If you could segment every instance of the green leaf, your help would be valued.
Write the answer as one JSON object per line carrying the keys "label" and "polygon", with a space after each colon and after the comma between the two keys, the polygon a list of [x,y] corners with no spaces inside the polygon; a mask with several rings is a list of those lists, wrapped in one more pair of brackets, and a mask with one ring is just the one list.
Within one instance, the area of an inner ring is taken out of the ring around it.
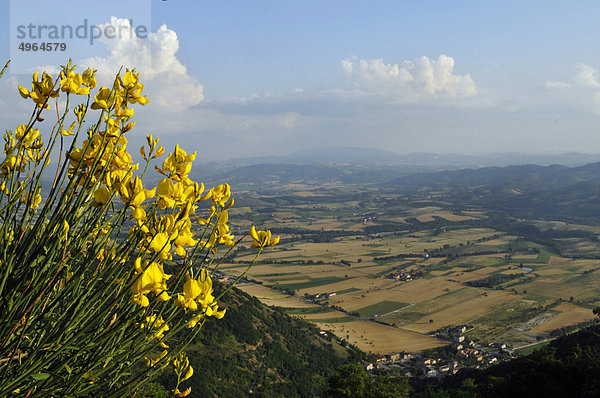
{"label": "green leaf", "polygon": [[64,364],[64,366],[66,369],[69,375],[71,375],[72,371],[72,369],[66,364]]}
{"label": "green leaf", "polygon": [[47,379],[50,375],[49,373],[39,373],[31,376],[34,380],[38,380],[39,381]]}

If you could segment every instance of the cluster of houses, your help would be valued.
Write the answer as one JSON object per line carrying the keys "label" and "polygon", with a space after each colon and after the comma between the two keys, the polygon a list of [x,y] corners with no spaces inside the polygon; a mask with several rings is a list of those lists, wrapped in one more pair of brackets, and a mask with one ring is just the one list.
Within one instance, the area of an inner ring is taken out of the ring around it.
{"label": "cluster of houses", "polygon": [[391,279],[403,281],[410,281],[414,278],[413,277],[410,273],[401,272],[399,273],[393,273],[386,275],[387,280],[388,279]]}
{"label": "cluster of houses", "polygon": [[[497,343],[492,343],[487,349],[479,347],[475,344],[472,346],[467,347],[463,347],[463,345],[459,344],[453,347],[456,349],[456,354],[457,358],[474,361],[478,363],[491,364],[498,363],[500,359],[500,351],[493,351],[494,347],[499,348],[499,346],[507,347],[503,344]],[[489,348],[492,348],[491,352]]]}
{"label": "cluster of houses", "polygon": [[440,377],[458,372],[461,368],[470,367],[480,368],[501,362],[503,359],[514,358],[507,350],[506,344],[495,342],[478,343],[474,341],[466,341],[464,335],[468,326],[462,325],[444,330],[436,334],[436,337],[452,342],[451,347],[454,354],[453,358],[443,360],[439,358],[428,358],[418,354],[412,354],[407,352],[393,353],[377,357],[376,363],[362,363],[367,371],[392,371],[399,372],[409,377],[415,376],[424,377]]}
{"label": "cluster of houses", "polygon": [[437,333],[436,337],[453,342],[452,347],[456,354],[457,359],[470,360],[473,362],[490,364],[497,363],[502,353],[508,354],[507,348],[506,344],[497,342],[476,343],[475,341],[466,341],[463,333],[465,333],[467,329],[467,325],[460,325],[445,331]]}
{"label": "cluster of houses", "polygon": [[438,377],[450,374],[455,374],[460,369],[464,367],[457,360],[443,361],[425,357],[419,354],[413,354],[406,352],[399,352],[377,357],[376,363],[370,363],[364,362],[363,365],[367,371],[371,372],[376,370],[380,371],[399,372],[408,377],[418,376],[425,377]]}

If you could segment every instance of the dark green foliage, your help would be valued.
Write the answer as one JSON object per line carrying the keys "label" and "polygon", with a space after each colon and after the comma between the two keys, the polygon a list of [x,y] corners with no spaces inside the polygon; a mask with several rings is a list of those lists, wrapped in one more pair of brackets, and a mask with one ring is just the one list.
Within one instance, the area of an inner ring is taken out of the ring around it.
{"label": "dark green foliage", "polygon": [[166,390],[164,386],[159,383],[155,382],[150,382],[145,385],[136,393],[135,398],[171,398],[173,394]]}
{"label": "dark green foliage", "polygon": [[404,376],[378,375],[372,378],[360,364],[350,364],[339,367],[335,374],[328,379],[329,388],[326,393],[326,397],[337,398],[365,398],[408,397],[410,390],[408,382]]}
{"label": "dark green foliage", "polygon": [[372,398],[380,398],[395,397],[400,398],[409,396],[410,390],[409,384],[407,378],[403,376],[394,377],[385,375],[378,375],[373,379],[371,379],[367,397]]}
{"label": "dark green foliage", "polygon": [[484,287],[491,288],[511,280],[517,278],[522,277],[526,274],[522,273],[516,274],[494,274],[482,279],[467,282],[466,285],[474,287]]}
{"label": "dark green foliage", "polygon": [[326,394],[330,397],[338,397],[359,398],[366,397],[366,393],[370,382],[370,376],[360,364],[348,364],[339,368],[333,376],[329,380],[329,388]]}

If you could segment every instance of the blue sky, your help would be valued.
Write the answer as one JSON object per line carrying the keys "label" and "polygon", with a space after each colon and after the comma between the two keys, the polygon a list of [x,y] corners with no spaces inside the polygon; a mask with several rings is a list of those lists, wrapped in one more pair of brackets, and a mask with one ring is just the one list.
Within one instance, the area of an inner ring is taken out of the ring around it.
{"label": "blue sky", "polygon": [[[131,134],[132,143],[140,142],[148,132],[158,135],[168,147],[180,141],[207,160],[261,155],[286,154],[299,150],[331,146],[365,146],[403,153],[420,151],[479,154],[511,151],[529,153],[600,152],[600,53],[597,49],[600,36],[600,4],[596,2],[528,1],[468,1],[462,2],[432,1],[252,1],[211,2],[190,0],[146,1],[151,7],[152,53],[143,52],[150,44],[111,42],[94,46],[91,53],[65,53],[81,65],[94,64],[107,78],[122,65],[136,65],[146,79],[146,91],[152,102],[136,112],[137,127]],[[29,76],[12,72],[0,82],[0,117],[10,129],[27,109],[11,86],[28,85]],[[77,1],[77,12],[98,18],[144,18],[110,1],[101,3]],[[10,21],[8,0],[2,0],[0,54],[9,59]],[[69,8],[64,1],[36,1],[53,9]]]}

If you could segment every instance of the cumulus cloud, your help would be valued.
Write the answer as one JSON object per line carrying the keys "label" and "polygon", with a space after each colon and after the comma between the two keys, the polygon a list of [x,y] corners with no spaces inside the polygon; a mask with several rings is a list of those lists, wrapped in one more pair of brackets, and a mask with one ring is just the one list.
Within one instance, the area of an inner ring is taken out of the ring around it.
{"label": "cumulus cloud", "polygon": [[580,63],[574,66],[574,72],[566,79],[559,81],[549,81],[545,83],[545,87],[549,90],[549,96],[555,91],[559,101],[575,106],[579,109],[586,109],[600,115],[600,81],[598,75],[598,70],[592,66],[582,63]]}
{"label": "cumulus cloud", "polygon": [[354,56],[341,61],[341,67],[345,76],[357,90],[371,94],[375,94],[403,101],[416,102],[431,99],[438,99],[468,97],[477,94],[477,86],[469,74],[460,75],[454,73],[454,58],[441,54],[436,61],[424,56],[412,61],[405,61],[401,64],[387,64],[381,59],[359,59]]}
{"label": "cumulus cloud", "polygon": [[[151,32],[146,39],[135,37],[135,35],[125,35],[112,39],[100,39],[107,47],[108,53],[106,57],[92,57],[79,62],[80,66],[92,66],[97,68],[102,75],[98,76],[107,81],[111,80],[120,67],[136,68],[142,75],[142,80],[145,84],[149,97],[163,107],[176,111],[182,111],[201,102],[204,98],[203,93],[203,86],[193,77],[189,75],[184,64],[177,58],[176,54],[179,49],[179,42],[176,32],[162,24],[156,32]],[[130,29],[130,21],[122,18],[111,17],[110,25],[126,29]]]}
{"label": "cumulus cloud", "polygon": [[598,71],[593,67],[584,63],[575,64],[575,72],[565,81],[549,81],[545,83],[546,88],[552,89],[559,88],[600,89],[600,82],[598,79]]}

